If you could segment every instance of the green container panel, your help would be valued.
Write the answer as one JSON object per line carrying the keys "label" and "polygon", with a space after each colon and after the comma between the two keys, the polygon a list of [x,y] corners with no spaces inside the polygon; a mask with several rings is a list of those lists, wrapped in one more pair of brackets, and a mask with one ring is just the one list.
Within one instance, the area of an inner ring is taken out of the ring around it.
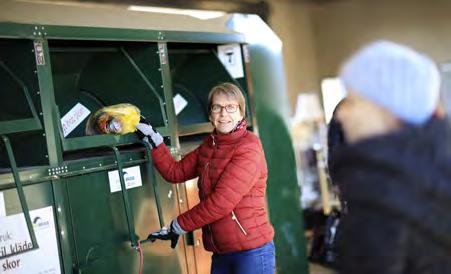
{"label": "green container panel", "polygon": [[[180,126],[184,126],[209,122],[208,115],[208,95],[212,87],[220,83],[227,82],[231,82],[237,84],[243,89],[245,97],[247,97],[247,108],[249,108],[249,98],[244,78],[240,81],[232,78],[217,56],[217,44],[172,43],[168,43],[168,48],[169,60],[171,68],[171,75],[173,86],[173,95],[179,94],[188,101],[188,106],[177,115],[177,121]],[[247,120],[251,123],[251,113],[247,111]]]}
{"label": "green container panel", "polygon": [[[121,192],[110,193],[108,171],[104,171],[66,178],[70,203],[76,254],[76,265],[75,270],[79,270],[83,273],[132,273],[137,272],[139,264],[138,252],[131,247],[123,202]],[[140,239],[145,239],[150,232],[159,230],[158,214],[153,189],[151,185],[151,179],[144,165],[140,167],[143,184],[141,187],[133,188],[126,190],[129,196],[134,217],[134,223],[135,231]],[[153,243],[148,242],[143,244],[144,262],[144,269],[152,269],[153,273],[175,273],[180,272],[181,264],[176,252],[170,249],[169,243],[160,241]],[[164,221],[169,222],[177,213],[176,195],[172,185],[160,181],[159,185],[160,193]]]}
{"label": "green container panel", "polygon": [[[38,184],[25,186],[23,189],[28,206],[29,210],[32,210],[49,206],[53,206],[53,198],[51,182],[45,182]],[[6,214],[11,215],[15,214],[22,213],[22,209],[20,203],[17,193],[17,190],[14,188],[12,189],[3,190],[6,208]]]}
{"label": "green container panel", "polygon": [[[42,116],[34,117],[32,109],[37,113],[41,113],[41,109],[38,80],[36,72],[36,66],[33,42],[29,40],[15,39],[0,39],[0,129],[8,131],[7,127],[14,127],[14,131],[24,131],[9,136],[16,160],[19,167],[42,165],[48,164],[46,142],[43,129],[37,130],[30,128],[24,123],[16,122],[25,119],[39,119],[42,124]],[[9,162],[3,143],[0,147],[0,168],[9,168]],[[30,102],[27,101],[26,92],[30,99]],[[35,151],[30,155],[28,151]]]}
{"label": "green container panel", "polygon": [[[159,59],[156,43],[129,43],[85,41],[49,41],[52,66],[52,73],[56,103],[61,117],[79,102],[93,113],[101,107],[121,103],[130,103],[140,108],[142,114],[152,122],[155,127],[165,126],[165,120],[166,112],[164,106],[164,100]],[[85,130],[87,119],[85,119],[76,129],[69,134],[68,138],[85,136]]]}

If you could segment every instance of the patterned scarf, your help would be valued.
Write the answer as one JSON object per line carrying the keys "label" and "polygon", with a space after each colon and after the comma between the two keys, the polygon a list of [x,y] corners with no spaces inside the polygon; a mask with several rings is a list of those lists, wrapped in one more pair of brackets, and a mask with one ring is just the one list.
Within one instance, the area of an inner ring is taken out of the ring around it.
{"label": "patterned scarf", "polygon": [[243,128],[246,128],[247,127],[247,123],[245,119],[243,118],[242,120],[238,122],[236,126],[229,134],[230,134]]}

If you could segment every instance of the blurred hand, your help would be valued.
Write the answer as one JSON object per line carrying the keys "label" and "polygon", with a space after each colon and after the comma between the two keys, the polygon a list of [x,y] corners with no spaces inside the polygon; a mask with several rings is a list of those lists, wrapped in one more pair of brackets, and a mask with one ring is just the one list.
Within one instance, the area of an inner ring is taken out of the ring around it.
{"label": "blurred hand", "polygon": [[337,118],[340,122],[343,128],[346,142],[350,143],[354,143],[361,140],[390,133],[401,128],[403,124],[400,119],[388,110],[376,104],[361,96],[355,94],[350,90],[346,99],[336,111]]}

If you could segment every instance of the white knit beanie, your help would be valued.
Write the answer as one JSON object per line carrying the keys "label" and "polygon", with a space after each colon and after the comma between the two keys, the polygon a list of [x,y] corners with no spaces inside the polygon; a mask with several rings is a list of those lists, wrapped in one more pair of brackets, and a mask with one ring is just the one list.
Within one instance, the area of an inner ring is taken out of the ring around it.
{"label": "white knit beanie", "polygon": [[387,109],[402,120],[416,125],[420,125],[427,121],[433,114],[438,104],[439,99],[440,79],[440,75],[436,65],[430,58],[402,45],[387,41],[377,41],[366,46],[350,57],[341,68],[340,77],[345,87],[355,93],[368,99],[374,103]]}

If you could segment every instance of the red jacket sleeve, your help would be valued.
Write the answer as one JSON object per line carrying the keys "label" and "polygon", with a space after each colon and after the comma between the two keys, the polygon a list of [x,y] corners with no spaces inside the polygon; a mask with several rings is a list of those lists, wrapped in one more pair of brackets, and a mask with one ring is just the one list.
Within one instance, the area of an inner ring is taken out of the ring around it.
{"label": "red jacket sleeve", "polygon": [[177,220],[184,231],[192,231],[220,219],[230,213],[242,199],[244,195],[248,193],[255,184],[259,177],[260,173],[259,167],[262,157],[262,150],[258,143],[247,143],[238,147],[229,163],[226,167],[221,177],[217,183],[214,192],[210,196],[186,212],[178,216]]}
{"label": "red jacket sleeve", "polygon": [[152,155],[155,166],[165,180],[172,183],[178,183],[186,181],[194,178],[198,176],[196,166],[197,168],[198,148],[189,153],[179,161],[177,161],[173,158],[165,144],[160,144],[158,147],[152,150]]}

